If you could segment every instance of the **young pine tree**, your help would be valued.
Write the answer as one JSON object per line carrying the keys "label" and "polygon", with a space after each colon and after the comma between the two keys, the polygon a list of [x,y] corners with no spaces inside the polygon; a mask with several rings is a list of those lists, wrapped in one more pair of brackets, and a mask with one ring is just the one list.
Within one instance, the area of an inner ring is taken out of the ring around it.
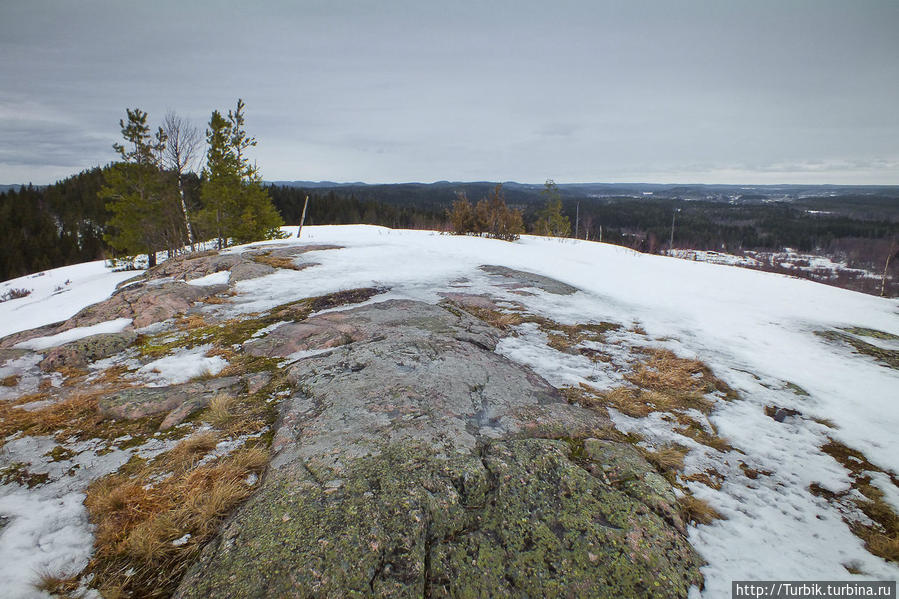
{"label": "young pine tree", "polygon": [[147,252],[151,268],[156,262],[156,252],[163,249],[173,249],[182,246],[187,234],[179,218],[177,188],[172,178],[162,167],[162,155],[168,138],[160,127],[153,136],[147,123],[147,113],[136,108],[126,110],[128,120],[119,120],[125,144],[114,143],[113,147],[122,159],[106,171],[103,185],[99,194],[111,216],[104,239],[115,249],[129,255]]}
{"label": "young pine tree", "polygon": [[280,227],[284,223],[273,205],[267,190],[262,187],[257,168],[249,162],[245,151],[256,145],[256,140],[248,136],[244,126],[244,102],[238,99],[236,110],[229,112],[226,119],[217,111],[213,111],[207,131],[207,163],[203,173],[201,196],[203,208],[197,218],[208,232],[214,235],[220,248],[230,242],[239,243],[280,237]]}
{"label": "young pine tree", "polygon": [[562,214],[562,205],[561,196],[554,181],[549,178],[545,184],[545,188],[541,193],[546,199],[546,203],[544,207],[540,212],[535,226],[535,230],[538,235],[560,237],[567,237],[571,229],[569,218]]}

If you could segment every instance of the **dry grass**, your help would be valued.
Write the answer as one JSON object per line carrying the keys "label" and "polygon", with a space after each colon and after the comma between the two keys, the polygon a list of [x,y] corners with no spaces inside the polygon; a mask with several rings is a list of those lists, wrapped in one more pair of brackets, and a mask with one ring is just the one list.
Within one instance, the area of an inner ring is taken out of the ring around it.
{"label": "dry grass", "polygon": [[2,439],[17,432],[21,432],[28,435],[41,435],[54,434],[58,440],[74,437],[80,439],[89,437],[111,439],[130,434],[134,436],[149,434],[156,431],[161,420],[161,415],[132,421],[107,419],[98,411],[98,399],[113,389],[110,388],[94,388],[89,391],[76,393],[58,402],[42,408],[28,411],[17,407],[31,402],[51,399],[50,394],[40,393],[24,396],[14,401],[0,402],[0,446]]}
{"label": "dry grass", "polygon": [[[95,527],[95,554],[86,572],[95,576],[91,584],[106,594],[122,593],[127,596],[161,597],[170,595],[188,566],[204,544],[218,529],[221,519],[253,491],[247,480],[248,475],[260,473],[268,461],[268,453],[258,448],[240,450],[211,464],[184,469],[184,463],[192,463],[212,443],[212,438],[195,435],[150,464],[146,464],[131,474],[113,474],[93,483],[89,489],[85,503]],[[154,483],[164,472],[174,472],[168,478]],[[172,544],[177,539],[182,539],[190,535],[184,543]]]}
{"label": "dry grass", "polygon": [[854,534],[863,540],[868,551],[889,561],[899,562],[899,517],[885,500],[883,492],[878,488],[870,484],[870,479],[866,477],[858,482],[856,488],[864,495],[866,499],[857,503],[862,512],[872,520],[874,524],[853,523],[850,527]]}
{"label": "dry grass", "polygon": [[252,258],[255,262],[282,269],[302,270],[308,267],[308,264],[300,265],[295,264],[293,258],[272,256],[270,252],[261,253],[253,255]]}
{"label": "dry grass", "polygon": [[725,518],[719,512],[709,505],[706,501],[688,494],[683,496],[679,500],[680,505],[685,521],[701,524],[710,524],[716,520]]}
{"label": "dry grass", "polygon": [[0,379],[0,386],[7,387],[13,387],[17,385],[20,379],[20,375],[11,375],[4,378]]}
{"label": "dry grass", "polygon": [[505,331],[524,322],[524,318],[520,314],[513,312],[508,312],[498,309],[494,309],[457,302],[449,301],[447,303],[470,314],[475,317],[500,330]]}
{"label": "dry grass", "polygon": [[663,473],[672,473],[682,470],[684,465],[684,458],[689,449],[678,445],[666,446],[654,451],[644,450],[643,453],[645,458]]}
{"label": "dry grass", "polygon": [[[871,483],[869,472],[882,472],[889,476],[892,484],[899,486],[899,479],[892,473],[886,473],[880,468],[870,462],[862,453],[832,439],[820,449],[833,458],[849,471],[852,482],[851,487],[860,493],[864,498],[853,499],[855,504],[870,520],[864,522],[847,520],[853,533],[864,542],[866,549],[871,553],[889,561],[899,562],[899,516],[885,499],[882,491]],[[831,501],[842,499],[845,494],[834,494],[813,483],[808,490]]]}
{"label": "dry grass", "polygon": [[99,423],[101,419],[97,410],[97,394],[80,394],[43,408],[29,411],[15,406],[50,398],[45,394],[37,394],[23,397],[13,402],[0,402],[0,439],[19,431],[31,435],[47,434],[62,429],[72,428],[72,423],[86,423],[89,430],[92,424]]}
{"label": "dry grass", "polygon": [[85,377],[89,374],[88,370],[84,368],[72,366],[62,366],[56,370],[64,377],[63,386],[73,386],[83,381]]}
{"label": "dry grass", "polygon": [[198,314],[191,314],[189,315],[184,315],[179,318],[176,323],[177,328],[182,331],[187,331],[206,326],[209,324],[203,316]]}
{"label": "dry grass", "polygon": [[684,476],[683,475],[683,480],[687,481],[698,482],[716,490],[720,490],[723,485],[725,477],[718,471],[712,468],[708,468],[703,472],[699,472]]}
{"label": "dry grass", "polygon": [[710,433],[703,425],[692,418],[683,414],[677,414],[676,416],[681,426],[674,428],[675,432],[684,436],[688,437],[701,444],[721,452],[729,451],[733,449],[728,442],[717,434],[717,429],[710,423],[707,425],[713,429]]}
{"label": "dry grass", "polygon": [[600,351],[577,347],[585,341],[602,342],[606,332],[620,329],[621,325],[615,323],[603,322],[596,324],[585,324],[565,325],[537,316],[529,315],[523,320],[529,322],[535,322],[542,331],[547,334],[548,346],[565,353],[584,355],[595,361],[606,361],[610,358]]}
{"label": "dry grass", "polygon": [[198,460],[214,449],[220,440],[220,435],[211,431],[205,431],[190,436],[180,442],[167,454],[169,464],[173,470],[178,471],[188,469],[194,466]]}
{"label": "dry grass", "polygon": [[209,297],[203,300],[203,303],[207,304],[218,305],[228,303],[230,302],[230,298],[237,294],[236,292],[230,291],[224,293]]}
{"label": "dry grass", "polygon": [[38,579],[33,586],[38,590],[60,597],[67,597],[76,591],[79,585],[79,580],[77,575],[66,574],[62,573],[53,573],[49,571],[41,571],[37,573]]}
{"label": "dry grass", "polygon": [[670,351],[663,349],[648,349],[644,351],[650,358],[636,366],[633,373],[626,376],[628,381],[639,387],[671,394],[676,393],[683,396],[681,401],[693,400],[697,405],[691,406],[706,412],[710,409],[711,403],[704,399],[703,395],[717,391],[724,393],[728,397],[732,397],[734,393],[732,389],[712,374],[711,370],[699,360],[680,358]]}
{"label": "dry grass", "polygon": [[739,466],[740,468],[747,477],[753,480],[757,479],[760,476],[770,476],[772,473],[772,471],[766,470],[760,470],[752,468],[745,464],[744,462],[740,461]]}
{"label": "dry grass", "polygon": [[109,387],[124,385],[124,377],[129,371],[128,367],[124,365],[114,365],[104,370],[90,382],[94,385],[103,385]]}
{"label": "dry grass", "polygon": [[208,422],[218,429],[225,430],[236,418],[235,410],[237,402],[236,398],[227,394],[219,394],[213,398],[210,402],[206,418]]}

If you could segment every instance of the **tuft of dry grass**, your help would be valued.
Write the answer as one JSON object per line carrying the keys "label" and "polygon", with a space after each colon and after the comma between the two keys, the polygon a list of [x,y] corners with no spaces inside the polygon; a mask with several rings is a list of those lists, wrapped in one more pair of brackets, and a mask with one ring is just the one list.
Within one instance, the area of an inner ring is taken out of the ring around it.
{"label": "tuft of dry grass", "polygon": [[739,466],[747,478],[754,480],[761,476],[770,476],[772,473],[772,471],[755,469],[748,466],[744,462],[740,461]]}
{"label": "tuft of dry grass", "polygon": [[177,328],[182,331],[188,331],[207,326],[209,324],[203,316],[199,314],[191,314],[189,315],[183,315],[177,320],[176,325]]}
{"label": "tuft of dry grass", "polygon": [[20,375],[11,375],[4,378],[0,379],[0,386],[7,387],[12,387],[17,386],[20,379]]}
{"label": "tuft of dry grass", "polygon": [[91,428],[90,424],[99,423],[101,419],[97,410],[97,396],[93,394],[79,394],[46,407],[30,411],[18,408],[15,406],[50,398],[45,394],[37,394],[23,397],[14,402],[0,402],[0,438],[5,437],[19,431],[32,435],[48,434],[57,430],[68,428],[75,422],[88,424],[87,429]]}
{"label": "tuft of dry grass", "polygon": [[[191,459],[208,449],[214,436],[194,435],[166,454],[128,474],[120,472],[94,482],[89,488],[85,502],[95,528],[95,554],[86,571],[94,576],[93,583],[104,595],[145,596],[169,596],[203,545],[218,529],[221,519],[250,494],[253,488],[247,479],[250,474],[260,474],[268,462],[268,452],[258,448],[243,449],[209,464],[197,467]],[[159,479],[168,469],[173,469],[167,478]],[[194,467],[180,468],[188,462]]]}
{"label": "tuft of dry grass", "polygon": [[308,264],[298,265],[294,263],[293,258],[272,256],[270,252],[256,254],[251,256],[255,262],[282,269],[302,270],[310,265]]}
{"label": "tuft of dry grass", "polygon": [[458,308],[467,312],[473,316],[502,331],[506,331],[512,327],[522,324],[524,320],[522,316],[514,312],[508,312],[498,309],[494,309],[456,302],[448,302]]}
{"label": "tuft of dry grass", "polygon": [[60,597],[67,597],[76,591],[79,585],[79,580],[77,576],[66,573],[56,573],[45,570],[37,573],[38,580],[33,584],[34,588],[52,595]]}
{"label": "tuft of dry grass", "polygon": [[699,472],[684,476],[683,475],[683,480],[688,481],[698,482],[716,490],[720,490],[723,485],[725,477],[719,472],[713,468],[708,468],[703,472]]}
{"label": "tuft of dry grass", "polygon": [[219,435],[211,431],[205,431],[190,436],[180,442],[171,450],[165,454],[170,465],[176,471],[190,468],[210,451],[215,448],[220,439]]}
{"label": "tuft of dry grass", "polygon": [[704,500],[688,494],[680,498],[679,502],[684,519],[688,522],[693,522],[699,524],[709,524],[719,519],[725,519],[722,515]]}
{"label": "tuft of dry grass", "polygon": [[89,374],[88,370],[84,368],[72,366],[62,366],[56,370],[64,377],[63,386],[73,386],[83,381],[85,377]]}
{"label": "tuft of dry grass", "polygon": [[721,392],[728,398],[735,398],[735,392],[725,383],[713,375],[710,369],[699,360],[680,358],[667,349],[648,349],[644,351],[650,358],[639,364],[632,373],[626,376],[627,380],[638,387],[670,394],[682,395],[682,402],[693,401],[695,408],[707,413],[712,404],[702,396],[708,393]]}
{"label": "tuft of dry grass", "polygon": [[684,465],[684,458],[689,449],[678,445],[666,446],[654,451],[646,450],[643,451],[644,457],[658,469],[663,473],[671,473],[682,470]]}
{"label": "tuft of dry grass", "polygon": [[228,394],[219,394],[213,398],[210,402],[206,418],[212,425],[219,429],[224,430],[236,419],[235,408],[238,400],[233,396]]}
{"label": "tuft of dry grass", "polygon": [[218,305],[228,303],[230,302],[230,298],[236,295],[236,292],[228,290],[230,291],[224,293],[209,297],[203,300],[203,303],[208,304]]}
{"label": "tuft of dry grass", "polygon": [[694,419],[684,414],[677,414],[676,417],[681,426],[674,428],[675,432],[690,438],[701,444],[721,452],[729,451],[733,449],[730,445],[727,440],[719,436],[714,426],[710,422],[708,426],[712,428],[712,432],[710,432],[698,422]]}
{"label": "tuft of dry grass", "polygon": [[849,526],[853,533],[863,541],[867,550],[875,555],[892,562],[899,562],[899,517],[885,500],[883,492],[878,488],[870,484],[870,478],[866,477],[855,486],[866,498],[857,502],[860,509],[873,523],[854,522]]}

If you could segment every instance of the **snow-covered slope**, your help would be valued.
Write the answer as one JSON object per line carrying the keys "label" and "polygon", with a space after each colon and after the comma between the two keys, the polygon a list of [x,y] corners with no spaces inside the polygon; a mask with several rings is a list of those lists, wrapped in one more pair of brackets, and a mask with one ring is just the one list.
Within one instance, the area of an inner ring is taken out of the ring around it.
{"label": "snow-covered slope", "polygon": [[[646,332],[644,344],[669,348],[680,356],[700,359],[741,395],[739,400],[717,403],[710,419],[734,449],[718,452],[677,434],[670,423],[654,416],[635,418],[611,411],[618,428],[643,433],[649,443],[677,442],[690,447],[684,474],[714,470],[724,478],[719,489],[685,480],[690,490],[716,508],[726,519],[691,528],[690,540],[707,561],[705,597],[727,596],[733,579],[846,579],[854,576],[896,579],[899,567],[868,553],[846,523],[839,507],[808,491],[812,483],[835,493],[849,490],[851,481],[846,469],[820,449],[830,438],[860,452],[874,465],[887,472],[899,473],[899,371],[816,333],[844,327],[861,327],[899,336],[899,303],[798,279],[733,267],[640,254],[614,245],[526,236],[514,243],[420,231],[399,231],[370,226],[312,226],[303,228],[303,238],[266,242],[273,246],[301,243],[334,244],[344,249],[308,252],[303,259],[316,265],[300,271],[281,269],[270,275],[238,283],[231,302],[206,308],[219,314],[259,312],[296,299],[352,288],[378,286],[390,290],[368,301],[407,297],[437,303],[448,292],[497,292],[481,265],[500,265],[551,277],[579,289],[572,295],[549,294],[535,288],[510,290],[504,298],[563,324],[614,321]],[[35,289],[29,297],[0,304],[0,336],[62,319],[109,295],[116,284],[135,273],[109,273],[97,262],[12,281],[4,285]],[[545,338],[524,325],[517,336],[503,341],[497,351],[534,369],[556,387],[588,383],[601,389],[619,381],[621,376],[547,347]],[[871,475],[893,503],[899,493],[887,475]],[[780,421],[765,414],[766,405],[802,413]],[[743,475],[746,467],[771,474],[752,478]],[[0,549],[9,540],[0,532]]]}
{"label": "snow-covered slope", "polygon": [[14,289],[30,291],[27,296],[0,303],[0,338],[21,331],[64,320],[75,314],[84,307],[100,301],[108,297],[119,283],[137,275],[140,271],[115,272],[108,268],[105,261],[101,260],[44,271],[0,283],[0,295]]}

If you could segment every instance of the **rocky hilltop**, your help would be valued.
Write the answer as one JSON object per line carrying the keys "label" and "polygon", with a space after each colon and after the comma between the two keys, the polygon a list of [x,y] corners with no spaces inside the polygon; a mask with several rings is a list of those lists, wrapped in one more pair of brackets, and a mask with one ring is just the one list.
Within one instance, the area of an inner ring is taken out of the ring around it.
{"label": "rocky hilltop", "polygon": [[[133,597],[492,597],[685,597],[710,583],[700,572],[735,535],[754,530],[739,520],[759,513],[771,490],[796,515],[805,501],[813,506],[790,533],[835,539],[854,533],[866,547],[830,543],[848,571],[889,572],[890,553],[874,543],[878,534],[890,539],[890,494],[877,494],[873,481],[897,486],[894,472],[832,438],[835,424],[809,415],[817,391],[739,365],[711,368],[670,337],[651,336],[640,323],[595,308],[619,301],[522,267],[506,256],[432,274],[359,275],[361,250],[292,241],[193,254],[169,260],[120,284],[111,296],[61,321],[0,338],[0,560],[25,560],[29,568],[0,569],[0,579],[17,597],[80,596],[94,588],[106,596]],[[784,445],[822,438],[808,475],[781,474],[771,457],[740,440],[738,421],[777,438]],[[861,343],[859,334],[835,329],[809,338],[830,350],[837,343]],[[878,361],[893,355],[888,342],[880,341]]]}

